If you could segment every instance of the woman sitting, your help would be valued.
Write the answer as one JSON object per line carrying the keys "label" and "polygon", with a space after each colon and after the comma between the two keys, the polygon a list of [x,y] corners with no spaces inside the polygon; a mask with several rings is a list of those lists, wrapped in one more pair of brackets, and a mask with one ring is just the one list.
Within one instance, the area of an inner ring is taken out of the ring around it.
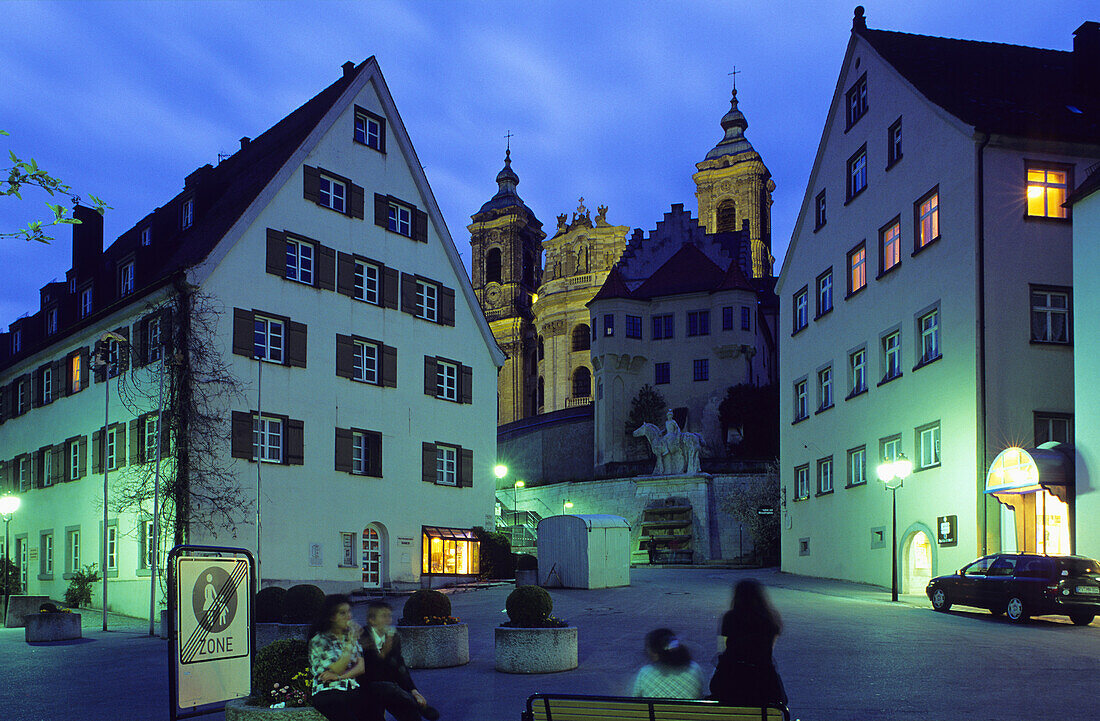
{"label": "woman sitting", "polygon": [[744,579],[736,585],[730,610],[724,614],[721,625],[719,644],[723,650],[710,683],[711,697],[725,705],[747,707],[787,704],[787,697],[773,659],[773,646],[782,626],[780,616],[767,599],[760,583],[752,579]]}
{"label": "woman sitting", "polygon": [[692,661],[690,651],[680,643],[673,632],[665,627],[649,632],[645,639],[645,651],[651,662],[639,670],[633,684],[632,695],[636,697],[692,699],[702,698],[703,684],[703,675],[699,665]]}
{"label": "woman sitting", "polygon": [[364,672],[365,666],[360,650],[359,639],[363,629],[351,619],[351,608],[349,598],[343,595],[329,595],[325,599],[319,616],[310,629],[309,642],[309,662],[312,675],[312,705],[330,721],[372,721],[378,718],[378,712],[360,687],[358,679]]}

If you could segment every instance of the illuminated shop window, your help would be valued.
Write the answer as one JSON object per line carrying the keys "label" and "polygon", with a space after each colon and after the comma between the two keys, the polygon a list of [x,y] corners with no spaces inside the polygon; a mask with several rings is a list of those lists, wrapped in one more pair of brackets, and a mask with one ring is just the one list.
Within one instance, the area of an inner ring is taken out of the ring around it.
{"label": "illuminated shop window", "polygon": [[422,533],[422,546],[423,550],[422,573],[428,574],[473,575],[479,573],[479,542],[472,530],[424,526]]}

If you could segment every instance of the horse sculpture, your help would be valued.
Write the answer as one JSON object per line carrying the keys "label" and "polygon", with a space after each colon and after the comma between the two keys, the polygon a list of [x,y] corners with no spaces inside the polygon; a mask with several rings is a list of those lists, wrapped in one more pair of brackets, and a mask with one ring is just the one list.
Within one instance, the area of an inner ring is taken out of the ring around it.
{"label": "horse sculpture", "polygon": [[653,475],[672,475],[686,473],[698,473],[700,469],[700,449],[703,444],[701,436],[696,433],[679,431],[678,425],[671,421],[675,428],[670,428],[663,436],[658,426],[647,422],[633,432],[633,437],[645,437],[656,458]]}

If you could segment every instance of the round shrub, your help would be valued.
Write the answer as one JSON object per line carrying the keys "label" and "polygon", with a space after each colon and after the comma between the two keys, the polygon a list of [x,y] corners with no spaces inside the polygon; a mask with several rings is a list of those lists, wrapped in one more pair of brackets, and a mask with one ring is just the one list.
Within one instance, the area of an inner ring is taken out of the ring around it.
{"label": "round shrub", "polygon": [[552,599],[546,590],[538,586],[521,586],[512,591],[506,602],[506,610],[512,626],[521,627],[539,627],[544,626],[553,608]]}
{"label": "round shrub", "polygon": [[275,641],[255,654],[252,671],[252,693],[255,700],[266,705],[270,701],[272,689],[276,683],[283,685],[289,683],[296,674],[309,668],[308,649],[307,641],[300,639],[285,639]]}
{"label": "round shrub", "polygon": [[255,596],[255,621],[261,623],[277,623],[282,620],[284,613],[284,602],[288,591],[284,588],[276,586],[262,588]]}
{"label": "round shrub", "polygon": [[422,589],[415,592],[408,598],[404,606],[401,623],[407,625],[429,625],[425,620],[431,617],[442,618],[451,617],[451,604],[447,595],[435,590]]}
{"label": "round shrub", "polygon": [[324,602],[325,594],[318,586],[310,584],[298,584],[287,590],[283,603],[283,622],[288,623],[295,623],[299,624],[312,622],[320,612]]}
{"label": "round shrub", "polygon": [[537,558],[529,554],[518,554],[516,565],[516,570],[525,571],[537,570],[538,567]]}
{"label": "round shrub", "polygon": [[54,603],[50,602],[42,602],[39,607],[39,613],[52,613],[57,612],[60,610]]}

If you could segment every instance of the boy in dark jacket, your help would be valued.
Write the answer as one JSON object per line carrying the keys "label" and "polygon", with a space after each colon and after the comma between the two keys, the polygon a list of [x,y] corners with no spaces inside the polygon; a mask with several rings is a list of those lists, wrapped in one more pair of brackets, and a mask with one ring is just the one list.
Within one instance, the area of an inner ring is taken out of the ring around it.
{"label": "boy in dark jacket", "polygon": [[361,638],[365,668],[361,681],[367,688],[367,692],[375,699],[379,708],[389,712],[399,721],[418,721],[420,716],[432,721],[439,718],[439,713],[415,687],[401,653],[400,638],[396,636],[392,623],[392,607],[383,601],[373,601],[368,604],[367,616],[368,628]]}

